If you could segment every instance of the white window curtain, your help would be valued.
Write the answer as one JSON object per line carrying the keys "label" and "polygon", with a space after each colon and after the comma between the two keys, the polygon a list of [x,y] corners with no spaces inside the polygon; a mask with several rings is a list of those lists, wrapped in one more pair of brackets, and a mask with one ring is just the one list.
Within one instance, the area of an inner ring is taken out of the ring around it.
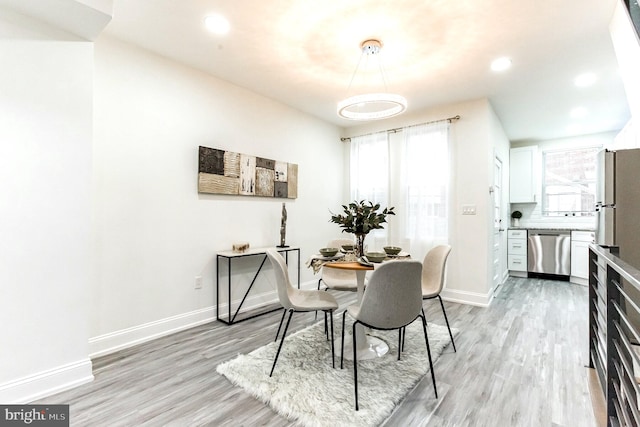
{"label": "white window curtain", "polygon": [[378,133],[351,138],[350,169],[351,195],[353,200],[367,200],[379,203],[384,207],[388,203],[389,197],[389,148],[387,132],[380,132]]}
{"label": "white window curtain", "polygon": [[402,130],[401,168],[398,174],[400,181],[398,186],[400,194],[396,199],[399,221],[395,221],[395,235],[409,247],[413,258],[422,259],[431,248],[440,244],[446,244],[449,240],[449,214],[450,172],[449,121],[443,121],[434,123],[408,127]]}
{"label": "white window curtain", "polygon": [[[350,147],[350,178],[351,200],[363,200],[378,203],[383,207],[390,207],[389,202],[389,144],[387,132],[380,132],[362,136],[352,137]],[[387,239],[388,230],[386,228],[382,230],[375,230],[368,235],[365,241],[366,247],[381,249]]]}
{"label": "white window curtain", "polygon": [[389,217],[385,229],[370,233],[365,242],[369,249],[381,250],[384,245],[391,244],[398,245],[411,254],[412,258],[421,260],[432,247],[449,241],[449,191],[451,177],[450,172],[449,121],[443,121],[434,123],[403,128],[402,132],[391,134],[391,141],[388,133],[384,132],[351,138],[351,157],[350,162],[351,196],[353,200],[368,200],[385,207],[396,206],[396,216]]}

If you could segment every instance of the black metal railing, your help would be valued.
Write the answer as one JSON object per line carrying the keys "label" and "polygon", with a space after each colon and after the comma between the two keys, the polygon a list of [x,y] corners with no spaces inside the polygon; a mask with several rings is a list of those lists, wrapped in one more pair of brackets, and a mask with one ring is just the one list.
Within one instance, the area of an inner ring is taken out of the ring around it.
{"label": "black metal railing", "polygon": [[622,260],[608,250],[596,245],[590,245],[589,258],[589,351],[590,357],[589,366],[596,370],[606,400],[607,426],[640,426],[640,420],[640,341],[640,271]]}

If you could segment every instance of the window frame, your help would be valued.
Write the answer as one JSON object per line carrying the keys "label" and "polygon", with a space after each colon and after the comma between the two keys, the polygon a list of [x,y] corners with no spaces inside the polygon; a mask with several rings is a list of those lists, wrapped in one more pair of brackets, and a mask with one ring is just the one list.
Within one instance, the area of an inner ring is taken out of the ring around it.
{"label": "window frame", "polygon": [[[548,203],[548,196],[547,187],[551,187],[547,183],[547,155],[550,153],[556,154],[563,153],[569,154],[571,152],[586,150],[592,150],[594,151],[592,168],[597,172],[597,152],[603,147],[596,145],[586,145],[584,146],[564,147],[542,150],[541,161],[541,215],[544,217],[592,217],[596,214],[594,209],[588,210],[549,210]],[[593,188],[593,195],[595,201],[595,190],[597,183],[597,175],[594,174],[593,179],[577,180],[571,180],[571,184],[566,186],[577,188],[587,186]],[[571,193],[571,197],[575,197],[576,193]],[[563,196],[556,194],[551,194],[554,196]],[[583,194],[581,192],[576,194]]]}

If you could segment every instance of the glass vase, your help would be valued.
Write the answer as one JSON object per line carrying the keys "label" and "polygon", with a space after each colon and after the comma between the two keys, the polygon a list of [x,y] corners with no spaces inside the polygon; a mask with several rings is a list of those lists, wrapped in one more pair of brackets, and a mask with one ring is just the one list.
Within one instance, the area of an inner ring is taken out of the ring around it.
{"label": "glass vase", "polygon": [[361,258],[364,254],[364,242],[366,235],[367,234],[356,234],[356,240],[355,253],[356,257]]}

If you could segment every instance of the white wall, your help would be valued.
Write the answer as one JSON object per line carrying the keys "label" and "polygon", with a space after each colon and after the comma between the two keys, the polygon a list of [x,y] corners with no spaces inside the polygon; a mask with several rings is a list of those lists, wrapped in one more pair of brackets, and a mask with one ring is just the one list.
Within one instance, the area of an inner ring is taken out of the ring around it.
{"label": "white wall", "polygon": [[[0,403],[25,402],[69,386],[92,380],[91,363],[88,357],[88,328],[90,281],[90,191],[92,120],[93,48],[92,43],[48,40],[42,28],[34,35],[23,27],[19,36],[4,38],[0,44],[0,169],[0,308],[0,330],[2,334],[2,349],[0,353]],[[0,12],[0,26],[12,35],[11,25],[6,25]],[[20,41],[21,37],[38,41]]]}
{"label": "white wall", "polygon": [[[541,169],[543,152],[547,150],[564,149],[576,147],[605,147],[611,145],[616,135],[616,132],[606,132],[604,133],[594,134],[550,140],[531,142],[533,141],[520,141],[512,143],[511,147],[537,146],[538,149],[535,161],[536,169],[536,193],[540,201],[542,197],[542,173]],[[563,227],[577,229],[591,229],[595,228],[595,217],[548,217],[542,215],[542,203],[513,203],[510,207],[511,212],[517,210],[521,211],[523,215],[520,221],[520,227],[543,227]]]}
{"label": "white wall", "polygon": [[[205,145],[299,164],[299,199],[286,201],[289,214],[287,243],[302,247],[302,262],[330,239],[340,235],[339,228],[329,222],[329,210],[337,210],[347,197],[345,151],[338,128],[241,88],[112,39],[101,37],[94,46],[53,30],[59,42],[50,42],[40,28],[31,42],[20,42],[24,34],[0,45],[0,183],[0,232],[3,237],[0,247],[0,319],[6,351],[0,352],[0,402],[29,401],[92,378],[89,354],[98,355],[211,319],[215,314],[215,251],[228,250],[235,241],[249,241],[253,247],[278,244],[282,200],[197,194],[197,146]],[[490,218],[489,189],[496,123],[486,99],[427,110],[374,125],[389,128],[461,114],[462,119],[453,126],[456,158],[452,225],[454,250],[449,267],[449,298],[482,305],[490,300],[488,239]],[[276,298],[268,270],[259,282],[249,305]],[[234,288],[249,283],[256,261],[244,261],[235,267]],[[477,216],[459,216],[460,204],[477,204]],[[314,285],[316,277],[302,265],[302,284]],[[195,275],[204,277],[204,289],[194,290]],[[0,25],[0,34],[16,34],[13,28]]]}
{"label": "white wall", "polygon": [[[490,108],[489,140],[489,144],[493,146],[494,151],[490,161],[490,167],[493,167],[494,157],[499,158],[502,164],[501,195],[501,205],[502,209],[500,213],[501,224],[500,243],[500,263],[497,274],[501,275],[499,281],[504,282],[508,276],[507,253],[507,234],[506,229],[508,228],[510,219],[509,202],[509,177],[510,165],[509,156],[510,142],[507,137],[500,121],[493,108]],[[487,225],[491,228],[494,226],[492,222],[493,217],[489,216],[490,223]],[[494,244],[493,239],[489,239],[489,245]],[[489,255],[493,251],[493,247],[489,247]],[[488,263],[493,264],[492,256]],[[489,278],[493,286],[493,277]],[[496,290],[492,289],[491,294]],[[490,271],[491,275],[493,275],[493,271]]]}
{"label": "white wall", "polygon": [[[329,209],[336,210],[343,201],[343,149],[338,128],[238,87],[113,39],[102,37],[96,42],[95,71],[94,207],[93,217],[96,234],[93,251],[95,262],[90,328],[92,354],[100,354],[167,331],[212,319],[215,306],[215,252],[230,249],[234,242],[249,241],[252,247],[273,246],[279,243],[281,205],[284,200],[288,209],[287,244],[302,247],[302,282],[315,283],[312,271],[304,266],[304,261],[339,233],[339,227],[329,223]],[[299,166],[299,196],[296,200],[197,194],[198,145],[223,149],[295,163]],[[261,274],[248,305],[276,299],[270,271]],[[235,264],[234,288],[248,285],[259,259]],[[204,287],[199,290],[194,289],[195,276],[203,275]],[[233,299],[240,299],[240,292],[232,292]]]}
{"label": "white wall", "polygon": [[[500,151],[504,152],[507,140],[487,99],[481,99],[457,104],[437,107],[412,114],[407,114],[379,122],[369,123],[346,130],[343,136],[353,136],[437,120],[458,115],[462,117],[451,126],[451,135],[454,153],[452,196],[451,238],[450,242],[453,248],[448,264],[448,275],[446,288],[442,294],[445,299],[478,305],[488,305],[492,296],[491,272],[492,212],[492,204],[489,189],[493,181],[493,169],[494,147],[501,146]],[[475,216],[461,215],[462,204],[475,204],[478,212]]]}
{"label": "white wall", "polygon": [[623,1],[618,0],[613,16],[610,23],[610,32],[625,89],[633,121],[636,125],[634,126],[636,139],[636,146],[640,145],[640,79],[637,77],[640,76],[640,40],[633,27]]}

